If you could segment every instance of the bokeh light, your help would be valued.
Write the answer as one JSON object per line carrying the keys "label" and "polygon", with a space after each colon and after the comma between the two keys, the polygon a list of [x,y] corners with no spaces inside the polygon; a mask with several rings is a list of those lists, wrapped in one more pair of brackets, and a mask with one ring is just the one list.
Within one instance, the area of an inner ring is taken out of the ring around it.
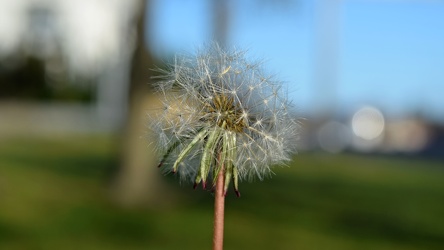
{"label": "bokeh light", "polygon": [[380,111],[373,107],[367,106],[360,109],[353,115],[352,122],[352,128],[355,135],[365,140],[373,140],[379,137],[383,134],[385,124],[384,117]]}

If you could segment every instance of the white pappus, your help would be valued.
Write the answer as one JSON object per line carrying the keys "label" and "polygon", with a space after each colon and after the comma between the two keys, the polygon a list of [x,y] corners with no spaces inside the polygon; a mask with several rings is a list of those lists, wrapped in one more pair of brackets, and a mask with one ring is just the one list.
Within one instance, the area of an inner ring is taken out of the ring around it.
{"label": "white pappus", "polygon": [[238,186],[238,179],[263,178],[271,173],[270,167],[290,160],[291,154],[295,152],[299,129],[299,125],[291,109],[287,96],[281,92],[281,82],[264,73],[261,62],[248,62],[245,51],[225,50],[214,43],[190,56],[177,56],[169,69],[161,71],[162,75],[156,79],[156,88],[161,97],[163,107],[153,115],[149,126],[157,137],[157,149],[162,156],[159,166],[165,168],[167,172],[176,172],[183,178],[194,182],[196,187],[201,181],[205,189],[208,178],[214,184],[220,170],[224,173],[225,193],[231,180],[233,180],[235,192],[239,197]]}

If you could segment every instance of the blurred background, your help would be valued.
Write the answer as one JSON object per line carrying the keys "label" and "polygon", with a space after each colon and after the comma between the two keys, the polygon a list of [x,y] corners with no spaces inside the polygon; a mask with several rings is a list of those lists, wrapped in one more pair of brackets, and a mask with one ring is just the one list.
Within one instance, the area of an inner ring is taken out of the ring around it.
{"label": "blurred background", "polygon": [[267,70],[286,82],[284,87],[294,105],[302,125],[299,151],[289,167],[275,168],[276,175],[262,182],[241,183],[242,198],[227,197],[225,246],[229,249],[441,249],[444,245],[444,42],[444,1],[352,0],[107,0],[0,0],[0,249],[210,249],[212,238],[213,198],[211,193],[199,190],[193,191],[188,183],[180,183],[175,176],[162,176],[151,152],[147,124],[147,113],[159,103],[151,88],[152,69],[173,60],[176,53],[192,53],[203,44],[216,40],[223,46],[247,49],[251,58],[264,58]]}

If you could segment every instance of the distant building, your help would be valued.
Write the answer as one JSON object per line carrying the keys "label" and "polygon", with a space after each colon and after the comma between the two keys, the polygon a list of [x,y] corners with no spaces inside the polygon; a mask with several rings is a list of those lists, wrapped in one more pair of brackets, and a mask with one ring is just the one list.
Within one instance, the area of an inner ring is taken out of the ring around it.
{"label": "distant building", "polygon": [[365,106],[354,114],[346,116],[342,119],[322,121],[315,118],[303,120],[303,133],[301,134],[300,147],[300,151],[321,150],[332,153],[337,153],[348,151],[366,153],[401,154],[410,154],[440,157],[444,158],[444,126],[441,124],[433,124],[432,122],[416,117],[410,117],[394,119],[390,117],[384,116],[382,112],[373,107]]}

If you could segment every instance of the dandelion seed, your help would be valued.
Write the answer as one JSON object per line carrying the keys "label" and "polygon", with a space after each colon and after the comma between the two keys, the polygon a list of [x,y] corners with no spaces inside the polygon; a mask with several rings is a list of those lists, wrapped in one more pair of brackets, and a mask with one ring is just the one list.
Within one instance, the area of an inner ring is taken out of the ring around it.
{"label": "dandelion seed", "polygon": [[183,179],[194,183],[195,188],[200,182],[205,189],[209,181],[214,187],[217,176],[222,172],[224,177],[224,192],[231,181],[238,196],[238,180],[257,178],[262,179],[271,173],[270,166],[287,161],[295,150],[295,142],[297,138],[299,126],[290,111],[290,105],[285,96],[280,94],[280,83],[264,73],[258,62],[248,62],[243,51],[225,51],[216,45],[198,52],[195,56],[177,56],[170,70],[156,85],[163,99],[163,106],[150,126],[159,136],[158,151],[164,155],[159,165],[167,171],[177,173]]}

